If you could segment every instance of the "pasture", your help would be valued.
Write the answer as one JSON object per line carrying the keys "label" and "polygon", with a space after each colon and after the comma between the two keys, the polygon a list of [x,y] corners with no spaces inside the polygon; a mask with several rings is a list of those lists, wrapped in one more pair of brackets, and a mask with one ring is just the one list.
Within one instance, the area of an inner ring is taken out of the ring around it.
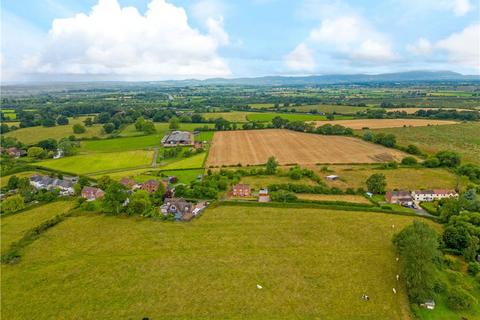
{"label": "pasture", "polygon": [[78,174],[101,174],[102,171],[117,170],[123,168],[149,167],[153,159],[154,151],[149,151],[138,150],[136,151],[114,152],[108,153],[95,153],[84,155],[80,155],[37,162],[36,165],[66,172]]}
{"label": "pasture", "polygon": [[[439,108],[417,108],[410,107],[406,108],[388,108],[384,109],[385,111],[390,112],[405,112],[408,114],[412,114],[420,110],[439,110]],[[466,111],[471,111],[471,109],[467,109],[449,108],[443,108],[440,110],[445,110],[445,111],[449,110]]]}
{"label": "pasture", "polygon": [[[391,239],[394,233],[419,218],[377,213],[348,212],[313,209],[286,209],[262,207],[220,206],[206,211],[201,218],[188,223],[169,223],[153,221],[149,219],[130,219],[90,214],[72,217],[49,230],[27,248],[19,264],[2,266],[1,316],[6,319],[53,319],[57,318],[102,319],[189,319],[193,318],[212,319],[410,319],[408,303],[403,283],[398,283],[395,277],[399,269]],[[366,292],[371,300],[366,302],[360,298]],[[398,290],[396,295],[391,292],[394,287]]]}
{"label": "pasture", "polygon": [[[330,187],[337,187],[344,190],[349,187],[354,188],[366,188],[365,181],[371,175],[377,173],[381,173],[386,176],[387,184],[387,189],[391,190],[396,189],[405,189],[409,190],[420,189],[436,189],[449,188],[453,189],[457,187],[463,189],[468,186],[469,182],[466,177],[458,177],[454,174],[444,169],[438,168],[402,168],[387,170],[389,169],[381,169],[374,165],[328,165],[329,172],[323,172],[317,171],[317,173],[323,177],[330,174],[338,175],[341,179],[334,181],[325,181]],[[319,168],[324,166],[316,166]]]}
{"label": "pasture", "polygon": [[63,138],[68,137],[73,135],[77,138],[85,138],[100,137],[104,136],[102,125],[96,124],[90,127],[86,127],[86,132],[81,134],[73,134],[73,124],[81,122],[81,119],[71,119],[69,125],[59,125],[52,127],[47,127],[39,126],[33,127],[23,128],[6,133],[5,136],[10,137],[14,137],[23,143],[28,144],[34,144],[38,142],[49,138],[53,138],[59,140]]}
{"label": "pasture", "polygon": [[340,201],[352,203],[371,204],[371,202],[363,196],[357,195],[340,195],[318,194],[296,194],[297,198],[302,200],[325,201]]}
{"label": "pasture", "polygon": [[198,154],[173,162],[169,163],[164,166],[159,167],[160,169],[165,170],[186,169],[197,169],[202,168],[207,154],[208,153],[204,152],[199,154]]}
{"label": "pasture", "polygon": [[376,109],[372,107],[359,107],[355,106],[335,105],[323,105],[307,105],[297,106],[291,107],[299,112],[311,112],[313,109],[317,112],[329,113],[350,114],[355,114],[358,112],[365,111],[369,109]]}
{"label": "pasture", "polygon": [[86,141],[82,141],[80,147],[80,151],[85,153],[98,152],[117,152],[131,150],[135,150],[156,147],[160,147],[161,137],[156,135],[146,135],[144,136],[138,136],[110,139],[94,140]]}
{"label": "pasture", "polygon": [[247,122],[247,116],[250,112],[240,112],[234,111],[232,112],[221,112],[205,113],[201,114],[203,115],[205,119],[212,121],[218,118],[222,118],[228,121],[233,122]]}
{"label": "pasture", "polygon": [[271,122],[273,118],[278,117],[292,121],[321,121],[326,120],[326,116],[322,115],[305,114],[285,113],[249,113],[247,116],[247,120],[250,121],[267,122]]}
{"label": "pasture", "polygon": [[[459,123],[455,121],[445,120],[417,119],[356,119],[354,120],[338,120],[328,121],[329,124],[334,125],[338,124],[347,127],[354,129],[360,129],[367,128],[371,129],[386,128],[407,127],[430,126],[435,126],[453,124]],[[326,124],[326,122],[318,121],[314,123],[318,126]]]}
{"label": "pasture", "polygon": [[387,162],[395,160],[401,160],[406,154],[394,149],[389,149],[382,146],[369,143],[357,138],[341,136],[326,136],[276,129],[268,129],[270,130],[231,131],[215,133],[207,162],[207,166],[211,167],[216,166],[241,164],[246,165],[257,165],[266,163],[269,156],[275,156],[281,165],[295,164],[300,165],[322,163],[368,163]]}
{"label": "pasture", "polygon": [[397,138],[397,144],[404,146],[411,144],[418,146],[424,152],[432,154],[442,150],[449,150],[458,152],[462,157],[462,161],[480,164],[480,122],[472,122],[453,125],[441,126],[435,126],[411,128],[400,128],[376,130],[373,132],[393,133]]}
{"label": "pasture", "polygon": [[20,240],[27,231],[39,225],[43,222],[54,217],[55,215],[64,213],[73,207],[73,201],[57,201],[52,203],[47,204],[11,215],[4,217],[0,220],[1,232],[1,248],[2,254],[14,242]]}

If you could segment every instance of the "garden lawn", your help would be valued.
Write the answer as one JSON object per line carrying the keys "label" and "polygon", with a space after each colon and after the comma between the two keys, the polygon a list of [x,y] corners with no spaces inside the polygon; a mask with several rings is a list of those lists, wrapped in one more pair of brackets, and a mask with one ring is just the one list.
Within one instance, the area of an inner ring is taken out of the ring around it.
{"label": "garden lawn", "polygon": [[0,218],[1,234],[1,250],[3,254],[12,243],[21,239],[25,232],[39,225],[43,222],[52,218],[56,215],[64,213],[71,209],[74,204],[72,201],[59,201],[43,205],[35,208]]}
{"label": "garden lawn", "polygon": [[123,168],[148,167],[152,161],[154,153],[153,151],[142,151],[137,151],[116,152],[108,153],[94,153],[86,155],[82,155],[60,158],[62,159],[48,160],[36,163],[36,165],[71,173],[80,174],[96,173],[100,175],[102,171],[117,170]]}
{"label": "garden lawn", "polygon": [[[419,218],[377,213],[348,212],[313,209],[288,209],[261,207],[221,206],[204,211],[202,217],[189,223],[169,223],[151,220],[90,215],[72,217],[49,230],[29,246],[19,264],[2,266],[1,316],[6,319],[140,319],[144,317],[155,319],[369,319],[383,320],[410,319],[408,302],[403,283],[398,283],[395,277],[399,269],[391,239],[394,233]],[[369,302],[362,301],[361,296],[366,293],[370,298]],[[392,288],[396,288],[398,294],[393,294]]]}

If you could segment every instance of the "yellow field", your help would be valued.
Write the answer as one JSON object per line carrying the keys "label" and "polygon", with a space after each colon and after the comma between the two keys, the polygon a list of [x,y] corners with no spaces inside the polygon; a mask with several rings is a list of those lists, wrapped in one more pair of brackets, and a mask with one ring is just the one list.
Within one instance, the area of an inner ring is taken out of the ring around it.
{"label": "yellow field", "polygon": [[362,196],[358,195],[339,195],[317,194],[296,194],[296,196],[300,199],[304,200],[325,201],[339,201],[355,203],[369,204],[371,203],[369,200]]}
{"label": "yellow field", "polygon": [[300,165],[322,163],[373,163],[395,161],[402,159],[406,154],[394,149],[389,149],[382,146],[369,143],[357,138],[340,136],[326,136],[276,129],[254,130],[216,132],[213,139],[212,145],[207,162],[207,166],[235,165],[239,163],[243,165],[257,165],[266,163],[270,156],[275,156],[281,165],[296,164]]}

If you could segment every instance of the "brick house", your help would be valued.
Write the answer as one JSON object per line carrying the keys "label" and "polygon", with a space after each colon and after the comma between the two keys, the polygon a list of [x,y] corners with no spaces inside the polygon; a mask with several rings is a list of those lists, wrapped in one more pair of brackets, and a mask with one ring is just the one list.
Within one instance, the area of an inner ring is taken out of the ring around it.
{"label": "brick house", "polygon": [[251,189],[249,185],[245,184],[237,184],[233,186],[232,191],[232,195],[235,196],[243,197],[247,197],[251,195]]}
{"label": "brick house", "polygon": [[151,193],[156,192],[159,186],[159,182],[155,180],[148,180],[142,184],[140,188],[143,190],[148,191],[146,192]]}
{"label": "brick house", "polygon": [[120,184],[124,185],[126,188],[131,189],[136,189],[140,188],[140,185],[134,180],[127,177],[125,177],[120,180]]}
{"label": "brick house", "polygon": [[11,157],[15,158],[19,158],[21,156],[26,154],[26,151],[24,150],[19,149],[15,147],[11,147],[6,149],[6,154],[10,156]]}
{"label": "brick house", "polygon": [[392,204],[401,204],[412,205],[413,203],[413,199],[411,193],[408,191],[402,190],[398,190],[400,191],[388,191],[385,196],[386,201]]}
{"label": "brick house", "polygon": [[93,201],[103,197],[105,193],[104,192],[104,191],[100,189],[95,187],[86,186],[82,189],[81,194],[82,198],[84,198],[88,201]]}

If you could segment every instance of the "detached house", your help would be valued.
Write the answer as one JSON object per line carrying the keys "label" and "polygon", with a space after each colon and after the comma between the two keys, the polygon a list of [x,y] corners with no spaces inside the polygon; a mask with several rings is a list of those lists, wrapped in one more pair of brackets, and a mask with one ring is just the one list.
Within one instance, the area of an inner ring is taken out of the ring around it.
{"label": "detached house", "polygon": [[232,195],[235,196],[243,197],[247,197],[251,195],[251,189],[249,185],[245,184],[237,184],[233,186],[232,191]]}
{"label": "detached house", "polygon": [[458,193],[454,190],[450,189],[435,189],[431,190],[416,190],[412,192],[412,196],[415,201],[424,202],[439,200],[446,198],[457,197]]}
{"label": "detached house", "polygon": [[411,193],[408,191],[400,190],[398,191],[388,191],[385,196],[386,201],[392,204],[409,205],[409,206],[413,204],[413,199]]}
{"label": "detached house", "polygon": [[191,220],[195,216],[201,213],[206,206],[206,202],[201,202],[195,205],[195,204],[189,202],[182,198],[166,198],[163,205],[160,208],[160,212],[165,215],[173,214],[176,220],[187,221]]}
{"label": "detached house", "polygon": [[26,151],[24,150],[19,149],[15,147],[11,147],[6,149],[6,154],[10,156],[11,157],[15,158],[19,158],[21,156],[26,154]]}
{"label": "detached house", "polygon": [[104,192],[104,191],[100,189],[95,187],[86,186],[82,189],[81,194],[82,198],[84,198],[88,201],[93,201],[103,197],[105,193]]}
{"label": "detached house", "polygon": [[142,186],[135,181],[135,180],[125,177],[120,180],[120,184],[124,185],[127,188],[133,190],[137,189],[141,187]]}
{"label": "detached house", "polygon": [[151,193],[156,192],[159,186],[159,182],[155,180],[148,180],[142,184],[140,188],[143,190],[148,191],[146,192]]}
{"label": "detached house", "polygon": [[74,195],[73,181],[54,178],[48,176],[44,176],[37,174],[30,177],[30,183],[33,187],[37,189],[41,189],[50,190],[58,188],[61,195]]}

